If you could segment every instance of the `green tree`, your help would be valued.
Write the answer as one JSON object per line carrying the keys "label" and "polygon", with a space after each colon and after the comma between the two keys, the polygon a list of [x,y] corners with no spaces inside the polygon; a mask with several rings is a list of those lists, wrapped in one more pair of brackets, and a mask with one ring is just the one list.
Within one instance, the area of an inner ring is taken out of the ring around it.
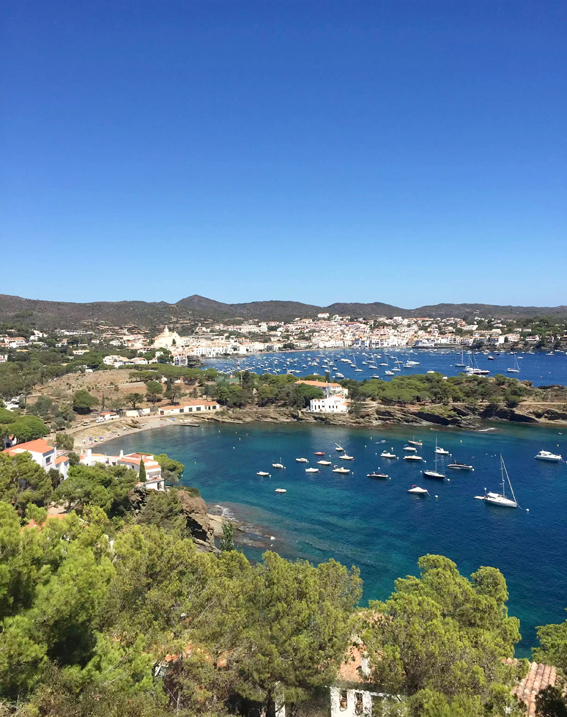
{"label": "green tree", "polygon": [[139,404],[143,402],[144,396],[137,392],[128,393],[124,398],[126,402],[131,406],[131,408],[135,410]]}
{"label": "green tree", "polygon": [[56,433],[56,447],[61,450],[65,450],[72,451],[74,447],[74,438],[70,434],[64,433]]}
{"label": "green tree", "polygon": [[143,460],[140,460],[139,479],[140,482],[145,483],[147,475],[146,474],[146,470],[145,465]]}
{"label": "green tree", "polygon": [[163,389],[162,385],[158,382],[154,380],[151,380],[146,383],[147,395],[149,401],[156,402],[161,399],[161,394],[163,393]]}
{"label": "green tree", "polygon": [[95,506],[102,509],[109,517],[125,515],[130,508],[129,493],[139,480],[137,472],[120,465],[115,467],[100,465],[90,467],[81,465],[70,466],[68,477],[57,489],[53,496],[55,500],[66,504],[67,508],[82,514],[87,506]]}
{"label": "green tree", "polygon": [[51,481],[45,470],[33,460],[30,453],[25,452],[12,456],[0,453],[0,500],[8,502],[17,507],[18,511],[23,514],[28,504],[33,503],[41,506],[48,503],[52,493],[52,486]]}
{"label": "green tree", "polygon": [[99,400],[85,389],[80,389],[75,392],[73,396],[73,409],[76,413],[83,414],[87,414],[91,412],[93,407],[97,406],[99,404]]}
{"label": "green tree", "polygon": [[567,701],[564,695],[560,689],[554,686],[548,686],[536,695],[536,715],[539,717],[567,717]]}
{"label": "green tree", "polygon": [[179,483],[184,469],[184,464],[171,458],[165,454],[154,455],[155,460],[159,463],[162,470],[162,476],[168,485],[175,485]]}
{"label": "green tree", "polygon": [[533,660],[553,665],[559,668],[565,673],[567,673],[567,620],[559,624],[551,624],[544,626],[538,627],[537,634],[540,646],[533,650]]}
{"label": "green tree", "polygon": [[231,551],[235,549],[234,542],[234,526],[232,522],[228,520],[224,520],[222,526],[222,530],[223,534],[220,540],[220,547],[221,551]]}

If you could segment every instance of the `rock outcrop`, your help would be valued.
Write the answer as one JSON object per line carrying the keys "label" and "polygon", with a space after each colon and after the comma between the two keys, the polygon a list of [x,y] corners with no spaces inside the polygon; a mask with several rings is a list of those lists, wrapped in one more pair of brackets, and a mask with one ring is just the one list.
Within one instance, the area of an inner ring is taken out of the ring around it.
{"label": "rock outcrop", "polygon": [[215,532],[214,527],[207,513],[207,507],[205,501],[199,496],[191,496],[186,490],[178,490],[178,496],[182,506],[182,510],[186,520],[187,529],[190,531],[194,541],[199,548],[205,551],[210,552],[216,550],[214,540]]}

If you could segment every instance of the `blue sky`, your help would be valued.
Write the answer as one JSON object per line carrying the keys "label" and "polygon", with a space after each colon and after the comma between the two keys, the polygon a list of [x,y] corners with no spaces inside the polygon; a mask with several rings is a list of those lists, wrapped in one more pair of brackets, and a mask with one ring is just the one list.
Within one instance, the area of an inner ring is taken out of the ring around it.
{"label": "blue sky", "polygon": [[0,16],[0,240],[3,247],[0,292],[35,298],[81,301],[134,299],[175,301],[195,293],[227,302],[289,298],[323,305],[336,301],[382,301],[410,308],[436,302],[478,302],[549,305],[567,304],[567,4],[562,0],[340,0],[66,0],[4,0]]}

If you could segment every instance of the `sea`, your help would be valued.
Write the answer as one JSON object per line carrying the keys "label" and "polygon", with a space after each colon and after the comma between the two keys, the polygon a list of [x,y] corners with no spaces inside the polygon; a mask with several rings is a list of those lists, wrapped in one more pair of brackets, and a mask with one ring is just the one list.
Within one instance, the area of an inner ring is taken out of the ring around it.
{"label": "sea", "polygon": [[[207,424],[191,427],[173,423],[167,427],[125,436],[104,445],[108,454],[119,450],[164,453],[184,463],[183,484],[197,487],[212,509],[243,522],[243,531],[237,534],[243,551],[251,560],[259,560],[265,550],[271,549],[290,559],[302,558],[317,563],[332,558],[346,565],[359,567],[364,583],[363,601],[386,598],[393,592],[395,578],[417,573],[417,558],[428,553],[443,554],[455,562],[462,573],[469,575],[481,566],[495,566],[503,572],[509,589],[509,613],[521,619],[522,640],[516,654],[527,657],[536,642],[536,626],[567,619],[567,464],[542,462],[533,458],[542,448],[567,456],[567,429],[497,423],[477,431],[430,428],[389,427],[368,429],[337,426],[284,424]],[[474,498],[487,490],[501,492],[500,454],[504,459],[520,509],[499,508]],[[423,467],[433,468],[435,443],[449,451],[451,459],[474,465],[473,473],[446,469],[447,457],[437,468],[448,476],[444,482],[422,477]],[[403,461],[407,439],[422,440],[423,446],[417,450],[426,463]],[[325,452],[323,458],[352,469],[349,475],[332,474],[331,467],[318,466],[316,452]],[[429,489],[429,496],[421,497],[406,492],[415,484]],[[366,476],[374,470],[387,472],[389,480],[370,479]],[[354,461],[341,461],[335,444],[339,444]],[[398,458],[389,460],[379,456],[386,447]],[[305,473],[307,466],[320,468],[319,473]],[[257,471],[270,472],[270,477],[258,477]],[[282,471],[271,466],[280,462],[286,466]],[[296,458],[307,458],[309,463],[297,463]],[[284,488],[287,493],[276,493],[275,488]]]}
{"label": "sea", "polygon": [[[259,373],[284,373],[292,372],[299,377],[317,373],[323,375],[328,371],[332,379],[339,379],[338,372],[348,379],[360,380],[375,378],[390,380],[394,377],[384,372],[391,371],[395,376],[417,374],[436,371],[448,376],[455,376],[464,371],[464,367],[456,365],[462,363],[490,371],[490,375],[502,374],[514,378],[531,381],[535,386],[555,384],[567,385],[567,356],[565,352],[557,351],[550,354],[542,351],[510,353],[506,352],[463,352],[452,349],[423,350],[403,348],[397,349],[388,348],[380,350],[358,349],[316,350],[253,354],[240,357],[207,359],[206,365],[228,374],[240,369]],[[410,367],[403,367],[408,360],[417,363]],[[507,368],[519,369],[519,372],[508,373]],[[346,363],[346,358],[353,363]]]}

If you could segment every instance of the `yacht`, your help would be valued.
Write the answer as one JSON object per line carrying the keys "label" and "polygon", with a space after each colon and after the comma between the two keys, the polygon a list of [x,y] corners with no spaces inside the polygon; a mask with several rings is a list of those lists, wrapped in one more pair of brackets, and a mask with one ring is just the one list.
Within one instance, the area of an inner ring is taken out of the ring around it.
{"label": "yacht", "polygon": [[394,371],[386,370],[385,373],[385,375],[390,376],[395,376]]}
{"label": "yacht", "polygon": [[272,466],[273,468],[280,469],[285,469],[285,467],[281,462],[279,463],[273,463]]}
{"label": "yacht", "polygon": [[554,453],[544,450],[540,450],[540,452],[534,457],[538,460],[546,461],[551,462],[562,462],[562,455],[556,454],[552,454]]}
{"label": "yacht", "polygon": [[398,457],[393,453],[393,449],[390,450],[392,451],[385,450],[381,453],[381,457],[383,458],[394,459]]}
{"label": "yacht", "polygon": [[438,455],[450,455],[450,452],[447,450],[441,447],[436,446],[435,450],[435,454]]}
{"label": "yacht", "polygon": [[350,469],[345,468],[341,466],[342,467],[334,467],[332,470],[333,473],[345,474],[349,474],[350,473]]}
{"label": "yacht", "polygon": [[409,454],[405,456],[404,455],[404,460],[409,461],[421,461],[423,460],[422,457],[418,456],[414,454]]}
{"label": "yacht", "polygon": [[[493,492],[485,492],[485,496],[475,496],[475,499],[479,500],[483,500],[491,504],[502,507],[518,508],[519,505],[515,497],[511,483],[502,455],[500,455],[501,467],[501,474],[502,478],[501,482],[502,488],[502,493],[500,494]],[[505,481],[507,480],[510,490],[512,498],[506,497],[505,490]]]}
{"label": "yacht", "polygon": [[306,458],[296,458],[296,462],[301,463],[307,463],[310,461]]}
{"label": "yacht", "polygon": [[318,473],[320,472],[319,469],[312,467],[305,469],[305,472],[308,473]]}
{"label": "yacht", "polygon": [[465,464],[458,461],[454,461],[453,463],[447,465],[447,468],[457,470],[470,471],[474,471],[474,469],[472,465]]}
{"label": "yacht", "polygon": [[322,451],[317,451],[319,452],[315,452],[314,455],[318,456],[322,456],[326,454]]}
{"label": "yacht", "polygon": [[345,453],[344,453],[338,457],[340,458],[338,459],[346,460],[350,460],[348,461],[354,460],[354,457],[350,456]]}
{"label": "yacht", "polygon": [[413,452],[413,453],[417,452],[417,448],[413,446],[406,446],[402,449],[406,452]]}
{"label": "yacht", "polygon": [[428,490],[420,487],[416,485],[414,485],[409,489],[406,491],[409,493],[419,495],[429,495]]}
{"label": "yacht", "polygon": [[276,488],[275,491],[277,493],[286,493],[287,491],[286,489],[280,488]]}
{"label": "yacht", "polygon": [[514,363],[513,367],[509,368],[506,369],[508,373],[520,373],[520,370],[517,357],[515,355],[514,357]]}
{"label": "yacht", "polygon": [[331,465],[331,461],[325,460],[319,460],[318,462],[317,460],[318,465],[328,466]]}
{"label": "yacht", "polygon": [[408,444],[413,446],[422,447],[423,444],[422,441],[417,440],[417,442],[414,437],[412,439],[407,441]]}
{"label": "yacht", "polygon": [[340,452],[344,451],[344,448],[338,444],[335,444],[335,449]]}
{"label": "yacht", "polygon": [[388,475],[384,473],[376,471],[372,471],[374,472],[367,474],[368,479],[369,478],[378,479],[389,479]]}
{"label": "yacht", "polygon": [[422,475],[427,478],[440,480],[444,480],[446,476],[438,471],[438,456],[437,447],[436,445],[435,457],[435,461],[434,470],[429,470],[427,469],[422,471]]}
{"label": "yacht", "polygon": [[268,472],[262,471],[258,471],[257,474],[258,476],[263,477],[270,477],[270,475]]}
{"label": "yacht", "polygon": [[461,355],[461,359],[459,363],[455,363],[455,367],[463,368],[467,365],[466,364],[464,360],[464,349],[462,349]]}

